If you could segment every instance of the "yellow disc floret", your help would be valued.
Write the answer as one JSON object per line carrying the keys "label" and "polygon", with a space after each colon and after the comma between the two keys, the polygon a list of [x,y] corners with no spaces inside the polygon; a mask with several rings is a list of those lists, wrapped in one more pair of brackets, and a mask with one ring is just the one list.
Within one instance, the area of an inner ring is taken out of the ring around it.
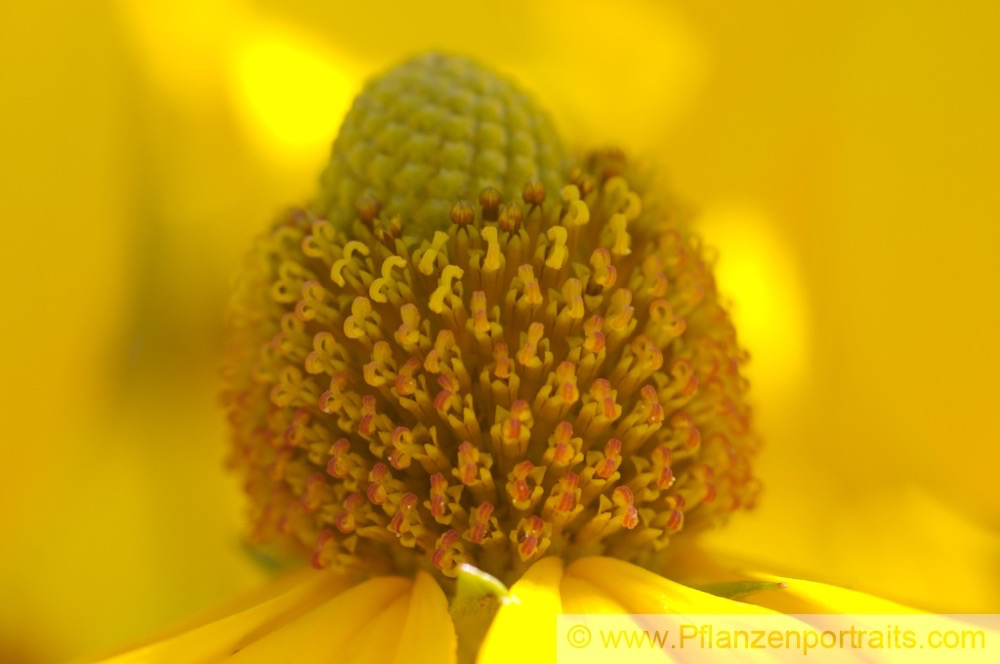
{"label": "yellow disc floret", "polygon": [[[638,184],[633,169],[619,153],[597,152],[564,169],[559,146],[537,128],[549,125],[516,93],[467,61],[431,56],[404,65],[369,87],[348,118],[324,178],[324,195],[314,207],[289,211],[258,240],[238,281],[230,313],[231,340],[226,401],[235,441],[233,460],[245,477],[257,538],[295,541],[310,551],[314,566],[366,573],[428,569],[444,579],[468,562],[509,583],[544,554],[572,558],[602,553],[652,566],[661,564],[668,541],[752,503],[758,488],[748,463],[756,447],[740,369],[745,360],[697,239],[682,220]],[[475,138],[506,131],[506,160],[481,170],[481,151],[446,166],[442,156],[411,152],[384,166],[365,148],[420,122],[422,136],[442,136],[462,117],[471,117]],[[448,113],[414,117],[414,99],[452,100]],[[517,127],[533,127],[534,162],[516,155],[530,139],[518,138]],[[461,173],[461,187],[438,189],[431,183],[444,171]],[[482,105],[500,110],[495,131],[483,118]],[[411,165],[429,176],[408,180]]]}

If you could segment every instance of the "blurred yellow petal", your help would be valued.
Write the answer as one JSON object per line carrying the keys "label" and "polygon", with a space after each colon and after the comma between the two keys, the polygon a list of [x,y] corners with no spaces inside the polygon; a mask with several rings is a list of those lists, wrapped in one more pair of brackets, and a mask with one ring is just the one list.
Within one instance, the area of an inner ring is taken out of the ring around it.
{"label": "blurred yellow petal", "polygon": [[625,561],[606,557],[588,557],[572,562],[567,569],[567,575],[584,579],[626,608],[629,613],[641,614],[646,613],[734,614],[745,613],[767,613],[765,609],[708,594],[677,583]]}
{"label": "blurred yellow petal", "polygon": [[[995,620],[978,621],[974,616],[932,614],[866,593],[822,583],[756,573],[755,578],[787,584],[783,591],[758,593],[747,597],[745,601],[787,614],[795,614],[797,619],[820,630],[852,629],[875,634],[894,627],[898,634],[901,625],[908,629],[915,629],[922,639],[933,634],[946,635],[979,634],[971,638],[982,638],[984,644],[995,644],[1000,637]],[[941,653],[925,654],[916,649],[904,650],[906,661],[941,662]],[[833,653],[844,657],[862,655],[862,661],[868,661],[876,651],[864,650],[855,653],[849,651]],[[984,651],[974,648],[951,650],[954,655],[984,656]]]}
{"label": "blurred yellow petal", "polygon": [[[630,611],[609,596],[605,591],[586,580],[572,575],[569,568],[560,583],[560,591],[562,606],[562,613],[595,616],[614,614],[620,616],[613,624],[616,629],[631,631],[638,634],[648,626],[629,617]],[[572,661],[578,664],[607,661],[608,652],[596,650],[586,653],[575,652]],[[642,652],[642,662],[670,661],[665,652],[659,651]],[[561,637],[557,629],[556,635],[548,637],[557,639]],[[557,650],[561,645],[557,642]]]}
{"label": "blurred yellow petal", "polygon": [[[669,3],[625,2],[599,10],[581,10],[579,3],[568,0],[533,2],[529,0],[471,4],[458,0],[443,0],[432,7],[393,0],[377,0],[356,4],[291,3],[282,7],[281,19],[349,53],[370,72],[422,51],[443,49],[476,57],[515,77],[551,106],[568,140],[593,145],[613,143],[628,148],[648,150],[650,145],[663,140],[695,101],[709,65],[700,35],[693,29],[684,12]],[[588,35],[600,35],[599,41],[589,48],[582,47]],[[392,16],[392,21],[374,20],[374,16]]]}
{"label": "blurred yellow petal", "polygon": [[[945,613],[994,612],[1000,604],[1000,535],[924,491],[914,487],[871,488],[863,492],[825,476],[819,466],[797,478],[773,459],[763,461],[777,478],[767,498],[779,504],[750,513],[745,519],[734,520],[724,532],[713,532],[702,538],[701,547],[732,567],[772,570],[789,576],[809,578],[839,586],[859,588],[904,604]],[[842,508],[819,519],[811,515],[822,513],[824,501],[832,500]]]}
{"label": "blurred yellow petal", "polygon": [[342,642],[335,652],[338,660],[355,664],[384,664],[391,661],[397,655],[403,627],[407,619],[410,603],[410,597],[405,595],[398,598],[355,634],[351,635],[348,641]]}
{"label": "blurred yellow petal", "polygon": [[429,574],[420,571],[415,579],[406,623],[403,628],[399,648],[393,661],[397,664],[448,664],[456,661],[457,640],[453,623],[448,611],[447,599],[439,584]]}
{"label": "blurred yellow petal", "polygon": [[142,3],[135,3],[128,0],[115,0],[110,3],[121,26],[124,40],[134,47],[141,64],[155,80],[161,93],[189,104],[199,104],[210,98],[219,82],[220,71],[214,65],[232,44],[231,27],[237,22],[242,2],[238,0],[218,0],[208,3],[191,0],[148,0]]}
{"label": "blurred yellow petal", "polygon": [[509,664],[513,662],[544,662],[555,661],[555,650],[556,616],[563,611],[560,596],[560,585],[564,571],[562,559],[550,557],[536,562],[512,587],[506,602],[500,608],[479,651],[478,664]]}
{"label": "blurred yellow petal", "polygon": [[[845,628],[867,629],[874,633],[886,628],[885,619],[877,616],[903,615],[920,617],[906,624],[927,633],[931,630],[969,630],[970,626],[961,612],[930,614],[919,608],[861,591],[836,585],[760,572],[739,570],[737,565],[710,553],[699,546],[681,546],[671,561],[672,571],[688,583],[701,586],[743,579],[785,584],[782,589],[748,594],[740,598],[741,602],[762,607],[785,614],[789,614],[821,630]],[[971,629],[985,629],[990,642],[999,636],[988,620],[981,624],[973,619]],[[846,619],[830,618],[812,618],[810,614],[847,615]],[[930,573],[948,574],[949,570],[934,570]]]}
{"label": "blurred yellow petal", "polygon": [[[1000,531],[1000,493],[995,490],[997,424],[989,415],[1000,370],[996,312],[983,304],[996,299],[996,252],[1000,242],[998,173],[1000,96],[990,81],[1000,59],[994,27],[1000,19],[998,3],[914,4],[903,14],[891,4],[853,1],[838,3],[689,3],[687,15],[705,41],[713,66],[699,106],[670,143],[672,169],[677,188],[708,209],[738,194],[767,212],[772,228],[794,252],[810,307],[808,371],[791,403],[760,401],[761,427],[770,453],[794,470],[797,462],[784,458],[805,447],[816,465],[798,469],[811,481],[827,474],[863,504],[866,493],[917,486]],[[869,535],[874,524],[817,525],[857,509],[840,507],[841,492],[815,507],[825,518],[802,524],[801,540],[821,555],[825,546]],[[965,552],[956,545],[949,554],[958,573]],[[919,538],[932,538],[936,528],[925,522]],[[891,570],[879,569],[869,577],[876,582]],[[831,558],[825,568],[835,573],[840,560]],[[776,511],[797,508],[783,503]],[[774,487],[780,480],[764,475]]]}
{"label": "blurred yellow petal", "polygon": [[873,614],[896,614],[919,613],[920,611],[895,602],[857,591],[821,583],[764,574],[755,574],[753,578],[787,584],[782,591],[758,593],[745,598],[746,602],[789,614],[828,613]]}
{"label": "blurred yellow petal", "polygon": [[271,24],[264,23],[247,28],[245,36],[234,47],[231,65],[236,107],[242,110],[241,119],[248,123],[247,134],[257,140],[265,150],[285,158],[311,163],[325,155],[336,133],[337,126],[350,105],[361,77],[324,45],[309,37]]}
{"label": "blurred yellow petal", "polygon": [[804,290],[801,272],[789,243],[780,234],[773,219],[763,210],[749,204],[727,203],[706,207],[698,218],[697,227],[709,245],[719,250],[715,271],[719,290],[734,303],[728,308],[743,345],[752,350],[753,361],[746,368],[756,402],[763,404],[789,403],[799,389],[807,366],[810,338],[808,300]]}
{"label": "blurred yellow petal", "polygon": [[[177,630],[178,636],[162,638],[151,644],[105,660],[110,663],[123,664],[130,662],[161,662],[173,664],[191,664],[223,658],[308,612],[352,585],[351,579],[331,574],[318,574],[313,570],[305,570],[311,578],[303,579],[301,574],[293,575],[292,580],[297,586],[280,594],[272,599],[261,601],[260,597],[247,598],[248,607],[241,611],[187,631]],[[288,585],[286,581],[277,581],[262,592],[271,593]],[[233,607],[226,607],[220,611],[229,611]]]}
{"label": "blurred yellow petal", "polygon": [[584,579],[567,572],[560,583],[560,591],[563,613],[573,614],[606,613],[617,613],[626,614],[630,612],[622,605],[610,597],[605,591]]}
{"label": "blurred yellow petal", "polygon": [[294,661],[298,664],[331,661],[352,638],[370,622],[377,618],[398,600],[404,597],[412,585],[408,580],[397,577],[379,577],[359,584],[293,621],[251,643],[233,656],[234,661],[266,663],[284,661]]}
{"label": "blurred yellow petal", "polygon": [[218,660],[233,655],[248,661],[271,661],[283,652],[296,661],[324,661],[331,656],[358,663],[445,664],[456,661],[456,635],[443,590],[430,575],[420,571],[413,582],[397,577],[382,577],[357,585],[355,579],[307,568],[270,584],[237,604],[226,605],[195,623],[179,627],[158,637],[148,644],[101,661],[124,664],[131,662],[195,663]]}

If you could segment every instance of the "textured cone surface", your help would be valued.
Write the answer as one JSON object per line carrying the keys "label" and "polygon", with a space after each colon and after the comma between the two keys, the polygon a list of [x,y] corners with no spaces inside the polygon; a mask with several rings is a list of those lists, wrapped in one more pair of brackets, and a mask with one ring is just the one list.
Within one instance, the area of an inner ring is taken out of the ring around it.
{"label": "textured cone surface", "polygon": [[354,219],[357,206],[368,198],[377,201],[384,216],[401,215],[409,228],[440,228],[446,223],[451,205],[458,198],[474,199],[488,185],[510,196],[518,196],[525,181],[535,177],[552,190],[560,184],[566,154],[549,118],[523,90],[472,61],[460,57],[429,54],[408,61],[369,83],[356,99],[341,128],[322,179],[322,213],[339,227]]}
{"label": "textured cone surface", "polygon": [[[472,564],[510,584],[540,557],[553,554],[569,559],[604,554],[654,567],[664,564],[666,546],[678,534],[716,523],[738,508],[752,505],[759,488],[749,465],[756,448],[741,368],[745,360],[699,243],[684,221],[640,187],[634,170],[620,153],[595,153],[568,171],[558,188],[530,178],[510,188],[531,169],[501,171],[505,192],[489,188],[417,222],[416,216],[446,204],[426,190],[391,186],[351,207],[333,206],[328,216],[292,209],[258,239],[237,282],[230,312],[230,348],[225,399],[234,437],[233,464],[242,472],[250,498],[255,539],[288,541],[304,548],[318,568],[374,574],[426,569],[442,580],[455,577],[462,562]],[[427,98],[457,93],[451,78],[472,65],[435,56],[390,72],[382,81],[393,81],[415,67]],[[326,174],[328,190],[338,183],[336,159]],[[358,105],[376,103],[375,83]],[[392,194],[406,210],[390,210]],[[432,71],[439,65],[443,71],[436,87]],[[440,119],[428,126],[441,135]]]}

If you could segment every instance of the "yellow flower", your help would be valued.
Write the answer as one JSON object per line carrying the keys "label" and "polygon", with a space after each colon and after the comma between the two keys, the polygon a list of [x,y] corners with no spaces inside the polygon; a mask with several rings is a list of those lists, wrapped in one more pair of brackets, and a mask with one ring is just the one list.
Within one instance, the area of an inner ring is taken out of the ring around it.
{"label": "yellow flower", "polygon": [[431,54],[408,61],[367,85],[343,123],[316,201],[284,213],[256,243],[234,288],[225,401],[235,445],[231,459],[250,495],[253,541],[292,556],[302,552],[320,572],[289,577],[248,608],[123,654],[112,661],[236,661],[453,662],[556,661],[556,616],[601,613],[768,614],[770,609],[727,599],[771,589],[785,609],[900,613],[905,608],[811,582],[745,577],[695,590],[655,573],[678,572],[677,543],[753,504],[760,488],[750,468],[757,449],[741,366],[746,362],[697,236],[664,196],[617,150],[568,158],[546,115],[517,87],[464,58]]}
{"label": "yellow flower", "polygon": [[0,134],[9,158],[0,170],[6,223],[0,250],[0,286],[6,314],[0,354],[5,368],[0,513],[5,538],[0,550],[0,660],[53,661],[105,649],[252,587],[263,576],[237,544],[242,521],[238,492],[219,479],[224,431],[214,404],[214,331],[227,274],[268,212],[307,193],[341,117],[366,72],[428,47],[445,45],[501,67],[544,97],[572,146],[620,142],[634,155],[657,154],[679,190],[704,209],[694,223],[722,253],[715,274],[754,361],[748,366],[759,429],[768,444],[753,466],[767,482],[762,507],[705,536],[709,549],[738,557],[747,569],[765,569],[857,588],[937,611],[994,610],[1000,593],[1000,495],[995,490],[996,426],[989,414],[1000,369],[993,299],[999,189],[994,184],[1000,137],[991,77],[1000,59],[993,33],[998,4],[914,5],[905,13],[855,0],[825,6],[776,1],[732,4],[621,2],[613,8],[567,0],[421,4],[382,0],[359,3],[153,0],[140,3],[13,2],[5,11],[2,69],[5,94]]}

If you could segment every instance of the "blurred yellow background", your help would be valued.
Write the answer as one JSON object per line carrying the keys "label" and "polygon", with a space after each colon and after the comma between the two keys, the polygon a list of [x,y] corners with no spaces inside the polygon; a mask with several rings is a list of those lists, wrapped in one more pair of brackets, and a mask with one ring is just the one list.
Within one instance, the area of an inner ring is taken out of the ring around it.
{"label": "blurred yellow background", "polygon": [[700,212],[701,231],[720,254],[718,274],[754,360],[751,370],[759,427],[769,446],[758,464],[768,490],[758,511],[709,536],[710,548],[765,569],[843,584],[931,609],[1000,612],[1000,368],[997,257],[1000,253],[1000,40],[1000,4],[989,2],[585,2],[436,3],[233,0],[59,1],[5,3],[0,11],[2,270],[0,494],[0,661],[47,661],[101,651],[210,606],[259,583],[264,574],[240,547],[240,492],[221,467],[227,437],[216,401],[216,344],[228,277],[250,239],[281,207],[309,196],[344,111],[367,76],[415,52],[435,48],[472,54],[517,78],[550,108],[573,147],[616,143],[663,165],[672,187]]}

